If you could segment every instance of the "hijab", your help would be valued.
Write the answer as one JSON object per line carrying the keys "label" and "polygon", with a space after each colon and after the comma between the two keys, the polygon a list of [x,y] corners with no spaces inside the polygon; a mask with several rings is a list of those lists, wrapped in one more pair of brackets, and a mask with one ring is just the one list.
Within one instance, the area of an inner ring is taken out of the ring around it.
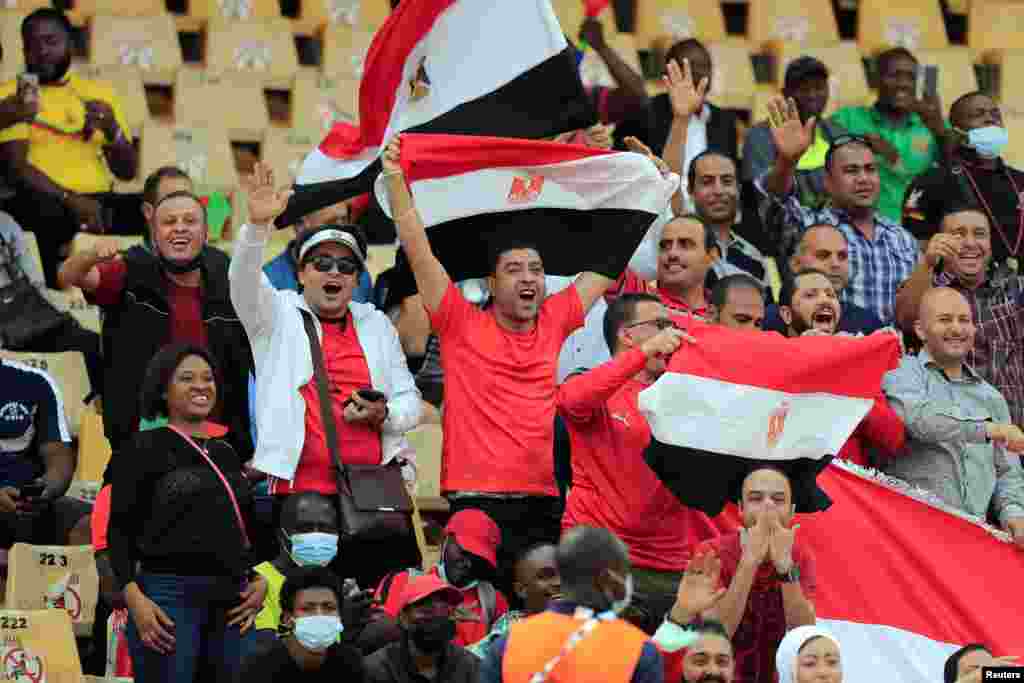
{"label": "hijab", "polygon": [[779,645],[776,655],[776,664],[778,675],[778,683],[796,683],[796,674],[798,654],[803,645],[813,638],[823,637],[829,639],[840,649],[839,643],[836,638],[829,632],[816,625],[809,625],[795,628],[789,631]]}

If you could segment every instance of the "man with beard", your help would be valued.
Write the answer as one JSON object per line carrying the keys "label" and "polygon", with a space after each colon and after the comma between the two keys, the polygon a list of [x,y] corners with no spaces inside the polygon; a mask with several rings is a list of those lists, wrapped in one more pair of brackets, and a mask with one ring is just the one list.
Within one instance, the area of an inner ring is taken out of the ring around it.
{"label": "man with beard", "polygon": [[801,123],[795,101],[778,98],[769,103],[778,158],[771,171],[755,183],[785,216],[779,237],[784,254],[790,251],[807,228],[824,223],[836,227],[847,240],[852,275],[849,284],[841,293],[843,302],[850,302],[874,312],[885,323],[893,319],[896,289],[911,274],[920,257],[918,243],[902,226],[887,218],[877,208],[880,188],[879,169],[874,150],[864,137],[842,136],[834,140],[825,156],[825,186],[831,199],[831,207],[817,210],[803,205],[794,193],[794,174],[799,160],[812,142],[814,119]]}
{"label": "man with beard", "polygon": [[1024,424],[1024,352],[1021,341],[1024,337],[1022,299],[1024,295],[1024,277],[1004,265],[993,265],[993,241],[990,220],[985,212],[977,208],[954,207],[941,219],[941,232],[930,238],[924,259],[898,292],[896,302],[897,320],[904,330],[912,330],[917,318],[921,300],[926,292],[935,287],[948,286],[962,293],[970,303],[976,325],[975,344],[967,359],[969,365],[984,379],[1000,391],[1008,403],[1013,424]]}
{"label": "man with beard", "polygon": [[[789,273],[796,273],[805,270],[820,270],[828,276],[837,294],[841,294],[848,285],[850,278],[850,261],[849,246],[844,234],[831,224],[810,225],[804,232],[789,262]],[[851,302],[843,302],[838,332],[871,334],[884,326],[875,314]],[[779,315],[777,306],[771,304],[766,311],[764,329],[786,334],[786,324]]]}
{"label": "man with beard", "polygon": [[[816,120],[813,143],[800,158],[794,178],[795,192],[805,206],[820,208],[828,197],[824,185],[824,157],[832,141],[846,131],[833,121],[822,120],[822,115],[828,103],[829,93],[829,71],[823,62],[811,56],[802,56],[790,62],[786,69],[782,92],[784,97],[793,99],[797,106],[800,120],[805,123],[812,118]],[[752,182],[769,171],[776,160],[777,152],[772,135],[770,121],[765,120],[750,128],[745,138],[743,152],[742,181]]]}
{"label": "man with beard", "polygon": [[831,119],[852,134],[862,136],[868,140],[880,161],[881,192],[878,203],[878,211],[891,221],[901,221],[904,193],[916,176],[927,171],[941,159],[942,142],[947,133],[938,98],[917,99],[915,91],[919,66],[918,60],[904,47],[896,47],[882,53],[877,57],[879,98],[873,106],[844,106]]}
{"label": "man with beard", "polygon": [[[495,588],[491,581],[497,569],[497,552],[501,542],[501,533],[493,520],[480,510],[464,509],[453,515],[445,528],[440,560],[428,573],[458,590],[461,594],[457,628],[453,636],[455,644],[466,646],[477,642],[486,636],[492,627],[508,610],[508,603],[504,595]],[[392,618],[397,618],[401,610],[401,601],[406,585],[425,573],[417,569],[409,569],[384,577],[376,591],[376,600],[383,605],[383,611]]]}
{"label": "man with beard", "polygon": [[103,338],[105,373],[103,395],[105,432],[115,453],[107,472],[108,480],[119,449],[139,426],[138,397],[144,369],[157,350],[169,343],[191,343],[211,350],[222,374],[222,388],[210,418],[229,427],[230,437],[243,462],[253,454],[246,390],[252,360],[248,339],[229,296],[227,255],[207,245],[208,235],[205,210],[198,197],[186,191],[175,191],[158,200],[152,214],[150,234],[154,247],[151,251],[140,245],[121,253],[116,245],[101,240],[95,247],[77,253],[62,264],[57,282],[62,288],[80,286],[90,301],[99,305],[104,313]]}
{"label": "man with beard", "polygon": [[1011,421],[1006,401],[996,389],[977,374],[966,361],[974,347],[975,327],[971,307],[964,295],[952,288],[938,287],[928,291],[921,300],[919,316],[914,325],[915,332],[924,343],[924,349],[916,356],[905,356],[899,368],[886,374],[882,387],[892,406],[905,420],[907,432],[906,454],[885,468],[886,473],[929,491],[951,507],[984,519],[990,512],[1020,547],[1024,548],[1024,483],[1019,459],[1008,454],[1024,452],[1024,433]]}
{"label": "man with beard", "polygon": [[693,630],[698,635],[697,640],[686,648],[683,661],[682,683],[732,683],[735,675],[735,663],[732,643],[725,628],[718,621],[706,620],[699,623]]}
{"label": "man with beard", "polygon": [[[39,108],[34,117],[0,132],[0,155],[17,193],[4,207],[21,224],[37,233],[47,284],[54,286],[61,248],[79,231],[104,232],[112,228],[136,227],[140,224],[138,200],[112,194],[114,179],[129,180],[136,174],[137,156],[120,104],[110,85],[80,77],[71,70],[71,23],[61,11],[44,7],[26,16],[21,28],[27,73],[39,78]],[[17,80],[12,80],[0,85],[0,99],[20,89]]]}
{"label": "man with beard", "polygon": [[652,635],[673,603],[688,555],[686,548],[716,535],[715,526],[706,515],[682,505],[661,483],[644,461],[643,453],[651,439],[650,430],[638,406],[638,394],[656,381],[665,371],[667,360],[685,338],[658,297],[648,294],[623,294],[610,305],[604,321],[605,338],[614,358],[595,369],[567,380],[558,388],[558,409],[568,428],[572,450],[573,481],[561,527],[566,530],[579,526],[608,528],[629,547],[636,590],[632,606],[622,616]]}
{"label": "man with beard", "polygon": [[[848,334],[838,331],[842,308],[832,283],[824,272],[814,270],[802,270],[784,283],[781,293],[779,313],[787,325],[786,335],[790,337],[822,335],[827,336]],[[905,442],[905,430],[903,421],[891,408],[880,390],[871,410],[858,426],[839,452],[837,457],[865,466],[879,467],[894,457],[902,455]]]}
{"label": "man with beard", "polygon": [[424,680],[436,683],[477,683],[480,662],[478,658],[454,642],[458,607],[465,595],[432,573],[411,578],[402,588],[397,604],[402,635],[401,640],[377,651],[365,658],[366,678],[367,683],[404,683]]}

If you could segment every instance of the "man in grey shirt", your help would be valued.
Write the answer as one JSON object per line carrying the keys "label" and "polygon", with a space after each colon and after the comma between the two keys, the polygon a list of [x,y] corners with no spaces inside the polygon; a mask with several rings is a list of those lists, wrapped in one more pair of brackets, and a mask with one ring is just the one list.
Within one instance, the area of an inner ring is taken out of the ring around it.
{"label": "man in grey shirt", "polygon": [[975,329],[971,308],[962,294],[950,288],[934,288],[924,296],[915,330],[926,346],[918,355],[905,357],[900,367],[885,376],[883,390],[892,406],[905,422],[907,431],[906,455],[892,461],[885,472],[935,494],[947,504],[975,516],[984,518],[991,508],[1000,525],[1009,532],[1018,546],[1024,547],[1024,476],[1018,459],[1007,454],[1024,450],[1024,433],[1010,421],[1007,403],[997,390],[978,376],[964,361],[974,344]]}

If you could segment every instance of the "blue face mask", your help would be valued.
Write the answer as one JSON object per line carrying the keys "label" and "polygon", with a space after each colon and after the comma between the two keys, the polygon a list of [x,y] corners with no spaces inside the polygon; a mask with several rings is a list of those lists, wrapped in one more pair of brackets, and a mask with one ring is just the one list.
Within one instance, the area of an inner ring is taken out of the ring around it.
{"label": "blue face mask", "polygon": [[336,643],[343,630],[343,625],[339,617],[335,615],[313,615],[294,618],[294,636],[304,648],[313,652],[324,652],[332,645]]}
{"label": "blue face mask", "polygon": [[1009,136],[1006,128],[999,126],[988,126],[967,131],[967,146],[974,150],[979,157],[986,159],[993,159],[999,157],[1009,141]]}
{"label": "blue face mask", "polygon": [[289,555],[298,566],[326,566],[337,556],[338,540],[338,535],[316,532],[308,533],[294,534],[289,537],[291,548]]}

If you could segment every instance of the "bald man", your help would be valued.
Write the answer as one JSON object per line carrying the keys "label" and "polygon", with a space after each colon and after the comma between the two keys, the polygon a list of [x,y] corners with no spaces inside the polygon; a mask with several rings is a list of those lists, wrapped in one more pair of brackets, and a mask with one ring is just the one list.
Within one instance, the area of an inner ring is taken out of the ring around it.
{"label": "bald man", "polygon": [[[810,227],[803,233],[788,264],[790,273],[812,270],[820,271],[828,276],[838,296],[847,287],[850,277],[849,245],[845,236],[834,225],[818,224]],[[848,300],[842,303],[842,314],[836,331],[841,332],[870,334],[885,326],[876,314]],[[777,305],[767,306],[763,328],[785,334],[788,327],[780,315]]]}
{"label": "bald man", "polygon": [[1008,454],[1024,452],[1024,433],[1010,421],[1008,406],[1003,396],[964,361],[974,347],[975,327],[970,305],[963,295],[950,288],[940,287],[929,290],[922,298],[919,317],[913,328],[925,347],[918,355],[905,357],[900,367],[885,376],[883,390],[893,408],[904,420],[908,432],[904,455],[885,466],[886,472],[937,495],[949,506],[983,519],[991,509],[999,525],[1010,533],[1018,546],[1024,547],[1024,484],[1019,459]]}

